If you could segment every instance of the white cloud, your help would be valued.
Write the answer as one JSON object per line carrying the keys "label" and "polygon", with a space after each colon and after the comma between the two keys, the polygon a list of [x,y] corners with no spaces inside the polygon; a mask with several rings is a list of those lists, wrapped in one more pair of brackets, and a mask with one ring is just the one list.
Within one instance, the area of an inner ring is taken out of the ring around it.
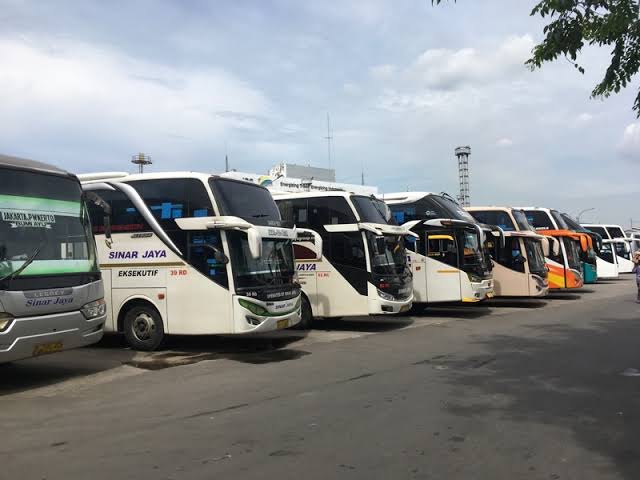
{"label": "white cloud", "polygon": [[589,123],[594,117],[593,115],[585,112],[586,113],[581,113],[577,118],[578,123],[583,124]]}
{"label": "white cloud", "polygon": [[64,137],[78,141],[78,137],[97,137],[107,141],[149,146],[159,150],[165,141],[177,138],[193,139],[201,142],[224,138],[230,129],[258,129],[263,118],[272,114],[272,105],[262,93],[222,69],[210,68],[187,71],[135,59],[113,51],[84,44],[56,42],[56,50],[44,47],[44,42],[26,42],[0,38],[0,54],[3,64],[0,74],[0,125],[0,140],[23,143],[46,131],[48,135]]}
{"label": "white cloud", "polygon": [[433,88],[450,89],[462,84],[477,84],[502,79],[505,74],[520,70],[523,74],[526,70],[523,64],[529,56],[534,45],[533,38],[529,35],[510,36],[494,51],[465,48],[457,50],[443,49],[429,49],[417,58],[408,73],[414,75],[425,81],[427,85]]}
{"label": "white cloud", "polygon": [[390,78],[395,74],[397,69],[396,66],[389,64],[376,65],[378,66],[371,67],[370,72],[373,77],[377,79],[382,80]]}
{"label": "white cloud", "polygon": [[509,147],[513,145],[513,140],[505,137],[498,140],[497,139],[496,145],[499,147]]}
{"label": "white cloud", "polygon": [[627,126],[624,131],[622,140],[619,145],[619,152],[624,156],[635,160],[640,159],[640,122],[636,122]]}

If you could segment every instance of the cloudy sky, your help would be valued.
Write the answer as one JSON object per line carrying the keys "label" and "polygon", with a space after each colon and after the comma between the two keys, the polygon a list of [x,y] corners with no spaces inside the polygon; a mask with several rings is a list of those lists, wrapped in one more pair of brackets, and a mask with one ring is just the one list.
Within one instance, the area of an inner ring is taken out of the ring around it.
{"label": "cloudy sky", "polygon": [[588,99],[606,64],[609,52],[589,49],[582,58],[588,72],[583,77],[564,59],[533,74],[522,65],[540,37],[544,23],[529,16],[534,0],[460,1],[434,8],[429,0],[331,0],[159,1],[42,1],[0,0],[0,151],[50,162],[76,172],[130,169],[129,156],[141,150],[154,157],[154,170],[186,169],[218,172],[224,168],[225,144],[233,169],[262,173],[279,160],[327,167],[326,116],[330,112],[334,139],[332,159],[339,180],[357,183],[364,167],[366,182],[388,192],[408,189],[457,192],[457,175],[453,149],[460,144],[472,147],[472,203],[552,206],[574,213],[586,208],[597,208],[582,219],[629,224],[631,217],[640,225],[638,208],[640,144],[640,125],[632,111],[633,89],[604,101]]}

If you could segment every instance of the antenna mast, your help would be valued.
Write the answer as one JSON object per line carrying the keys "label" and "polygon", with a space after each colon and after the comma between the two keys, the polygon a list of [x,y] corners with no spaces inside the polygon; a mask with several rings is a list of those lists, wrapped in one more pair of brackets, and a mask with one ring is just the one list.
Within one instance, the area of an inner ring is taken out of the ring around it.
{"label": "antenna mast", "polygon": [[331,134],[330,121],[330,117],[328,112],[327,114],[327,135],[328,136],[324,137],[327,141],[327,145],[328,149],[327,151],[328,155],[328,160],[329,168],[331,168],[331,139],[332,141],[333,137]]}

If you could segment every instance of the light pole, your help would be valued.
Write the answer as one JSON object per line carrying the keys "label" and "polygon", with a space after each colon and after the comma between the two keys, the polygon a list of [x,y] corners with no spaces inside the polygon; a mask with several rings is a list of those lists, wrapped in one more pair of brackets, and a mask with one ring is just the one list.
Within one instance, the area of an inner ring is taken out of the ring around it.
{"label": "light pole", "polygon": [[577,222],[580,223],[580,221],[581,215],[587,212],[596,210],[596,208],[587,208],[589,209],[582,210],[577,216]]}

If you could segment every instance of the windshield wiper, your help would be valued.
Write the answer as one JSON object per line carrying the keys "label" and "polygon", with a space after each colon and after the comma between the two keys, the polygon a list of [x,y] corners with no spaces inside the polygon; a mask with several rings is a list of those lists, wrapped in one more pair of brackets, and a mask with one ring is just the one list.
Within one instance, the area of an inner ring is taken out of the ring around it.
{"label": "windshield wiper", "polygon": [[13,279],[16,276],[22,272],[33,262],[44,246],[46,242],[42,242],[34,251],[30,256],[18,269],[7,275],[1,278],[0,277],[0,282]]}

